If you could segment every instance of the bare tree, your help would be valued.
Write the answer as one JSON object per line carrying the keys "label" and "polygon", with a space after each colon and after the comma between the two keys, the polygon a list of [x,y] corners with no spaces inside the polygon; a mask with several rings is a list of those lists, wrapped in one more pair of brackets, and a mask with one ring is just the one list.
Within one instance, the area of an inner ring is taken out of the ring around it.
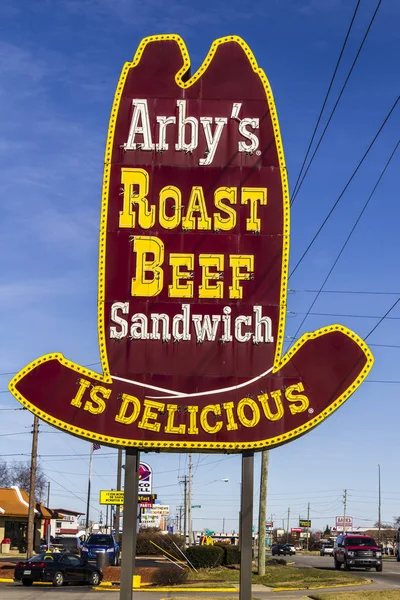
{"label": "bare tree", "polygon": [[0,487],[5,488],[6,488],[10,487],[11,483],[11,477],[9,467],[7,463],[1,459],[0,460]]}
{"label": "bare tree", "polygon": [[[13,462],[10,469],[11,473],[11,478],[12,485],[16,485],[21,489],[25,490],[29,495],[30,491],[30,463]],[[42,466],[38,462],[36,473],[35,500],[41,502],[44,500],[44,495],[47,482]]]}

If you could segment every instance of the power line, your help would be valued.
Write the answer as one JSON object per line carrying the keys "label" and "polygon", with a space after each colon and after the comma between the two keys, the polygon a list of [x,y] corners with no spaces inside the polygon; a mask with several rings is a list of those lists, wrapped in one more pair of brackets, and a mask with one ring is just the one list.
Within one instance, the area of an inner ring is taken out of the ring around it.
{"label": "power line", "polygon": [[296,181],[292,193],[293,198],[291,203],[292,205],[296,196],[297,187],[301,177],[308,157],[320,122],[332,87],[345,49],[354,21],[360,5],[361,0],[358,0],[349,26],[335,67],[326,94],[315,126],[304,158]]}
{"label": "power line", "polygon": [[[318,300],[322,290],[332,273],[340,259],[356,228],[369,204],[369,203],[373,196],[389,166],[400,144],[400,140],[398,140],[374,186],[370,194],[364,204],[355,222],[337,255],[332,265],[323,281],[319,291],[317,293],[310,307],[301,322],[294,336],[298,334],[314,306]],[[390,318],[397,318],[395,317],[387,317]]]}
{"label": "power line", "polygon": [[398,96],[378,130],[373,139],[348,180],[340,194],[314,236],[291,272],[289,277],[292,277],[318,237],[324,227],[338,205],[348,188],[373,146],[397,105],[400,97]]}
{"label": "power line", "polygon": [[360,45],[357,53],[354,59],[347,76],[326,124],[315,149],[312,155],[306,170],[291,201],[292,206],[298,194],[307,175],[313,161],[316,155],[327,130],[346,87],[350,77],[353,71],[363,47],[379,9],[381,4],[382,0],[379,0],[376,7],[365,34]]}

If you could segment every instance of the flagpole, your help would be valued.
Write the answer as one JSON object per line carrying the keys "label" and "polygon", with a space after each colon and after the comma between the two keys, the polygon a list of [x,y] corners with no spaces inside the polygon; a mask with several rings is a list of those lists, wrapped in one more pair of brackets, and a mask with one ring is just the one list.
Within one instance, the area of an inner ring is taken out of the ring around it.
{"label": "flagpole", "polygon": [[89,520],[90,496],[91,488],[92,466],[93,452],[94,448],[93,447],[93,443],[91,443],[90,448],[89,472],[88,481],[87,503],[86,514],[86,533],[88,533],[89,525],[90,521]]}

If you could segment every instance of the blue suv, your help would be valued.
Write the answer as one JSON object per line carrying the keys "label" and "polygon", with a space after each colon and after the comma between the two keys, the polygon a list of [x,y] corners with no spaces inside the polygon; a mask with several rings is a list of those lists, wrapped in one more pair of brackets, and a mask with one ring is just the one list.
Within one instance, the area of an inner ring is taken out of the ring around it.
{"label": "blue suv", "polygon": [[97,554],[106,552],[108,555],[110,564],[117,566],[120,564],[120,546],[115,540],[114,536],[109,534],[102,534],[90,534],[86,541],[81,544],[81,557],[90,560],[96,560]]}

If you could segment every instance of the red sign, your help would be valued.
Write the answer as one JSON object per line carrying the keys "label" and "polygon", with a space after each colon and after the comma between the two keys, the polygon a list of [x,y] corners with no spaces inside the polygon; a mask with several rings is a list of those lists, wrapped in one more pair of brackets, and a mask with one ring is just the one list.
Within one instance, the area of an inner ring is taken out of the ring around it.
{"label": "red sign", "polygon": [[10,390],[23,405],[49,423],[79,436],[105,444],[145,448],[228,450],[259,449],[279,445],[307,432],[338,408],[366,377],[374,361],[362,339],[338,324],[305,335],[283,356],[289,252],[289,198],[286,168],[275,107],[267,78],[244,41],[234,36],[215,40],[201,68],[190,77],[190,60],[182,39],[174,35],[148,37],[141,42],[133,61],[124,66],[116,91],[106,145],[100,232],[98,323],[102,376],[72,363],[59,354],[48,354],[27,366],[10,382]]}
{"label": "red sign", "polygon": [[291,528],[291,533],[302,533],[303,529],[302,531],[302,528]]}

